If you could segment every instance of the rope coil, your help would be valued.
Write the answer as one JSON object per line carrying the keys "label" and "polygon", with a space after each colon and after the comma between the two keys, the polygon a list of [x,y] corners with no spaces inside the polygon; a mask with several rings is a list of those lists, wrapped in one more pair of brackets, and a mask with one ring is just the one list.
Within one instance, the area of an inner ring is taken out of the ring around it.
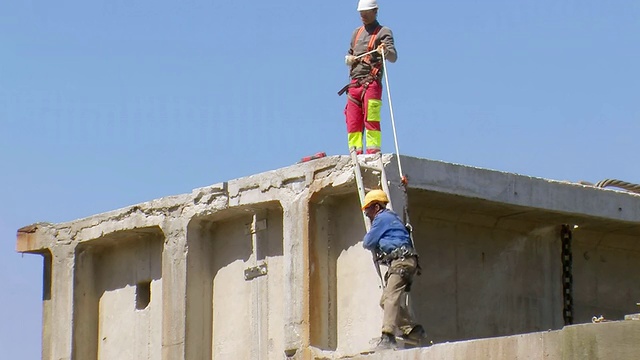
{"label": "rope coil", "polygon": [[615,187],[623,189],[631,192],[640,194],[640,185],[627,182],[615,179],[605,179],[595,184],[595,187],[603,188],[608,187]]}

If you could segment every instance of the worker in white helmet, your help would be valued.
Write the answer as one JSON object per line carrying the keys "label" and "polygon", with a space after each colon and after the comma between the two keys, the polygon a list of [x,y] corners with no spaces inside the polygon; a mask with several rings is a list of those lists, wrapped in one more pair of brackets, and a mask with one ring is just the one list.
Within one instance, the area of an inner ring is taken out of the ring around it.
{"label": "worker in white helmet", "polygon": [[397,348],[396,339],[396,333],[411,342],[419,344],[425,339],[425,332],[423,327],[415,322],[403,301],[405,293],[410,291],[414,276],[419,273],[418,255],[413,246],[408,230],[399,216],[387,208],[389,201],[388,197],[383,190],[376,189],[366,193],[362,208],[365,214],[371,221],[371,227],[363,239],[363,245],[365,249],[376,252],[376,260],[389,268],[384,278],[385,282],[380,304],[383,309],[382,333],[375,350],[393,349]]}
{"label": "worker in white helmet", "polygon": [[[344,62],[350,67],[350,83],[341,89],[337,94],[341,95],[346,91],[348,99],[345,110],[349,149],[354,148],[358,154],[363,154],[363,142],[366,143],[366,153],[371,154],[380,152],[381,146],[380,118],[381,110],[382,86],[381,81],[383,73],[382,58],[382,53],[389,62],[396,62],[397,56],[392,31],[387,27],[381,26],[377,20],[378,5],[376,0],[360,0],[357,6],[363,25],[353,31],[349,50]],[[357,57],[373,50],[378,51],[368,55]]]}

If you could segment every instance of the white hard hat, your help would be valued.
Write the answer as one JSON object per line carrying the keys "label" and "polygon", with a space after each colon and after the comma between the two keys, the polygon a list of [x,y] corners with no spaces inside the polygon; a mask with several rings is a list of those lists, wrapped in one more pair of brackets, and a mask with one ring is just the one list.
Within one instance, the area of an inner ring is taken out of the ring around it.
{"label": "white hard hat", "polygon": [[363,11],[367,10],[376,9],[378,8],[377,0],[359,0],[358,4],[357,11]]}

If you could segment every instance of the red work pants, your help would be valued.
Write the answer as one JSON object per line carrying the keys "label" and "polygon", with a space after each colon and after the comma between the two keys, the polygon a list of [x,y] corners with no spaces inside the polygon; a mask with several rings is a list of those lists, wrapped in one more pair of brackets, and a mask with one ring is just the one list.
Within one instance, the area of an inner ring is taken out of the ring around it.
{"label": "red work pants", "polygon": [[[380,152],[381,146],[381,131],[380,120],[382,88],[379,82],[373,81],[366,88],[362,85],[356,85],[348,88],[348,97],[345,109],[346,122],[348,135],[348,144],[349,148],[355,147],[358,154],[362,154],[363,146],[363,133],[365,134],[366,142],[366,154],[372,154]],[[352,85],[358,82],[356,80],[351,80]]]}

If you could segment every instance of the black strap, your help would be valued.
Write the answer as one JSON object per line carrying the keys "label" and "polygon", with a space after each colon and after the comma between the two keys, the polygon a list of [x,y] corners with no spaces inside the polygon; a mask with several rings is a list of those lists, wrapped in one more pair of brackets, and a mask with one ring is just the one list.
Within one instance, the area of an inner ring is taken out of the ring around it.
{"label": "black strap", "polygon": [[340,89],[337,93],[340,96],[344,94],[348,89],[348,88],[353,87],[353,85],[351,82]]}

